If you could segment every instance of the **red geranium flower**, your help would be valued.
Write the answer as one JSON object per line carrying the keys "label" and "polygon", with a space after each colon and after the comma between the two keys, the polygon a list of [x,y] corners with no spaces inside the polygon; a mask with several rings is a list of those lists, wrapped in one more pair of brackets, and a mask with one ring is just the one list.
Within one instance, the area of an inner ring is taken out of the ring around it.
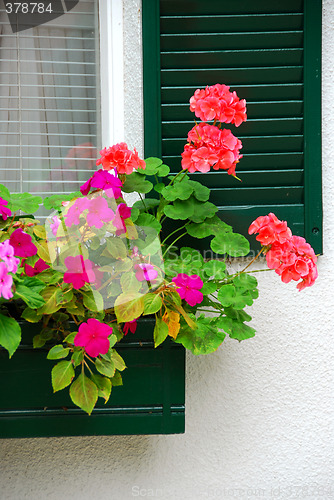
{"label": "red geranium flower", "polygon": [[101,164],[104,170],[108,170],[115,169],[120,174],[131,174],[134,169],[140,168],[145,169],[145,161],[140,159],[136,150],[132,151],[128,149],[127,143],[122,142],[115,145],[109,148],[105,148],[100,151],[101,158],[97,160],[96,164],[97,166]]}

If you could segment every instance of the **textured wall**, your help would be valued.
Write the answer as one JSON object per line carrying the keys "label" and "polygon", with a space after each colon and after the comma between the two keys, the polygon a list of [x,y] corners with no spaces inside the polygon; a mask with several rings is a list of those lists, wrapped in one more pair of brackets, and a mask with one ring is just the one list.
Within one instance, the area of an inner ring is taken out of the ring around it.
{"label": "textured wall", "polygon": [[[187,360],[187,397],[186,434],[179,436],[152,436],[7,440],[0,442],[0,500],[54,500],[62,498],[66,500],[152,498],[201,500],[208,498],[273,498],[334,499],[333,434],[334,407],[333,400],[333,322],[330,314],[334,307],[333,263],[334,259],[334,158],[332,152],[334,132],[333,112],[334,92],[333,78],[334,58],[334,0],[324,0],[323,37],[323,146],[324,224],[325,233],[324,254],[319,260],[320,277],[315,286],[300,293],[292,286],[282,285],[272,273],[260,273],[260,297],[253,309],[253,324],[257,331],[256,337],[243,343],[228,341],[214,354],[204,358],[196,358],[189,354]],[[128,54],[125,65],[127,134],[129,145],[142,148],[140,37],[140,1],[125,0],[125,49]],[[327,489],[330,485],[333,489],[331,495]]]}

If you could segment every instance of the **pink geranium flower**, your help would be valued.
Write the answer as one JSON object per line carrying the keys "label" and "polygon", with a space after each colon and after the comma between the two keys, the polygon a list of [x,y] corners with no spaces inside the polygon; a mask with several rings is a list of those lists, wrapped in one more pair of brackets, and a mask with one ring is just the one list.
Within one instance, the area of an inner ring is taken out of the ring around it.
{"label": "pink geranium flower", "polygon": [[106,170],[116,169],[118,174],[131,174],[134,169],[140,168],[145,169],[145,161],[140,159],[135,148],[132,152],[128,147],[126,143],[122,142],[115,145],[109,148],[105,148],[100,152],[101,158],[97,160],[96,165],[102,165],[103,169]]}
{"label": "pink geranium flower", "polygon": [[78,333],[76,335],[74,339],[74,345],[84,347],[87,354],[92,357],[96,357],[102,354],[106,354],[108,351],[110,346],[110,342],[108,338],[112,333],[112,328],[108,325],[101,322],[93,318],[89,318],[86,323],[82,323],[79,327]]}
{"label": "pink geranium flower", "polygon": [[115,219],[113,220],[113,224],[116,228],[116,235],[118,236],[122,234],[126,233],[127,229],[126,228],[125,219],[126,219],[130,218],[131,214],[131,208],[126,205],[125,203],[121,203],[121,204],[117,206],[116,214],[115,215]]}
{"label": "pink geranium flower", "polygon": [[190,276],[184,273],[180,273],[175,277],[171,280],[175,283],[177,292],[180,296],[182,300],[183,299],[191,306],[195,306],[203,301],[203,294],[199,291],[203,286],[203,282],[198,275],[192,275]]}
{"label": "pink geranium flower", "polygon": [[66,257],[64,261],[67,270],[64,274],[64,283],[71,283],[75,289],[79,289],[87,283],[91,283],[95,282],[96,278],[95,274],[93,270],[94,263],[88,259],[84,260],[82,255],[73,257],[71,256]]}
{"label": "pink geranium flower", "polygon": [[44,260],[40,258],[35,264],[34,266],[31,266],[27,264],[25,264],[25,271],[27,276],[31,277],[36,275],[49,268],[50,267]]}
{"label": "pink geranium flower", "polygon": [[14,256],[14,247],[10,244],[10,240],[5,240],[4,242],[0,243],[0,258],[5,264],[7,268],[8,272],[16,273],[19,265],[20,263],[20,259],[15,257]]}
{"label": "pink geranium flower", "polygon": [[112,209],[108,208],[108,203],[106,199],[102,197],[98,197],[90,200],[88,206],[88,211],[86,219],[89,226],[94,226],[97,228],[102,228],[105,222],[109,222],[114,218],[115,214]]}
{"label": "pink geranium flower", "polygon": [[4,298],[8,300],[13,297],[13,293],[12,293],[11,289],[13,282],[13,277],[8,274],[8,270],[5,263],[4,262],[0,262],[0,298],[1,296]]}
{"label": "pink geranium flower", "polygon": [[52,219],[53,223],[51,225],[50,223],[50,228],[54,236],[57,236],[57,231],[59,226],[61,222],[60,218],[57,216],[53,216]]}
{"label": "pink geranium flower", "polygon": [[140,263],[142,264],[137,264],[133,267],[136,269],[136,277],[138,281],[152,281],[156,279],[158,275],[158,273],[154,267],[153,265],[144,263]]}
{"label": "pink geranium flower", "polygon": [[6,206],[8,203],[9,202],[5,200],[0,197],[0,213],[3,219],[3,220],[7,220],[8,216],[11,216],[11,211]]}
{"label": "pink geranium flower", "polygon": [[122,183],[120,179],[116,176],[111,174],[105,170],[101,169],[96,172],[93,175],[86,183],[81,186],[80,190],[83,195],[87,195],[91,189],[101,189],[105,191],[108,197],[113,197],[117,200],[121,195],[121,191]]}
{"label": "pink geranium flower", "polygon": [[124,323],[123,331],[124,335],[127,335],[129,331],[133,334],[136,332],[137,326],[137,319],[134,319],[134,320],[127,322]]}
{"label": "pink geranium flower", "polygon": [[79,225],[80,221],[80,215],[88,208],[89,204],[89,200],[86,198],[77,198],[74,203],[70,206],[65,215],[65,224],[67,227],[71,227],[73,225]]}
{"label": "pink geranium flower", "polygon": [[18,228],[11,234],[9,242],[14,249],[14,255],[20,257],[26,258],[30,256],[36,255],[37,251],[37,247],[32,243],[32,239],[30,235],[26,233],[20,228]]}

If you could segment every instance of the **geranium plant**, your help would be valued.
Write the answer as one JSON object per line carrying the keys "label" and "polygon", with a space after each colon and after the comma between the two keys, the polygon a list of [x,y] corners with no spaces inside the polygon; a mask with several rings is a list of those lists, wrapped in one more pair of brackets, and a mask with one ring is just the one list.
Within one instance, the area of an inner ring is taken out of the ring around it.
{"label": "geranium plant", "polygon": [[[180,173],[175,174],[158,158],[140,159],[138,153],[122,143],[103,149],[96,163],[99,168],[77,194],[48,196],[43,203],[51,213],[43,225],[31,215],[42,205],[42,198],[26,194],[11,194],[5,186],[0,187],[0,306],[0,344],[12,357],[20,343],[22,321],[41,324],[41,328],[33,339],[34,347],[48,346],[48,359],[57,361],[51,370],[53,391],[68,388],[72,402],[90,414],[100,396],[108,402],[112,386],[122,384],[121,372],[127,367],[116,349],[123,336],[135,334],[137,320],[142,316],[151,315],[155,316],[154,342],[157,347],[169,337],[195,354],[208,354],[216,351],[227,335],[239,341],[253,337],[256,331],[248,324],[252,317],[246,309],[258,296],[257,283],[251,265],[261,254],[265,255],[269,269],[274,269],[284,282],[296,281],[299,290],[312,285],[317,277],[316,255],[304,238],[292,234],[285,221],[280,221],[274,214],[260,215],[248,229],[262,245],[260,252],[240,272],[232,272],[228,265],[228,258],[248,256],[250,249],[249,240],[236,232],[217,215],[217,207],[209,201],[210,190],[188,174],[208,172],[212,168],[236,177],[236,167],[241,157],[242,142],[228,129],[221,128],[223,123],[230,123],[238,128],[246,119],[246,103],[225,85],[216,84],[196,91],[190,102],[190,108],[200,121],[189,132],[182,156]],[[177,244],[186,235],[196,239],[210,238],[211,258],[206,258],[195,248]],[[124,198],[124,193],[138,193],[139,199],[130,208]],[[165,232],[171,220],[178,226]],[[30,215],[18,216],[20,210]]]}

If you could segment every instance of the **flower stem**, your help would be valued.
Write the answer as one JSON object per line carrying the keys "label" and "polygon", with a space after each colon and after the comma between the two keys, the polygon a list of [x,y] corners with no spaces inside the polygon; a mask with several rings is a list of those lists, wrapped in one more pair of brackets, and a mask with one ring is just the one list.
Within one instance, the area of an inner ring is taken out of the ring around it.
{"label": "flower stem", "polygon": [[261,254],[265,248],[263,245],[258,253],[249,263],[246,267],[235,275],[234,274],[234,278],[240,275],[246,271],[255,261]]}
{"label": "flower stem", "polygon": [[161,245],[163,245],[168,238],[176,233],[187,226],[190,222],[189,220],[187,223],[180,227],[175,230],[171,233],[162,241]]}
{"label": "flower stem", "polygon": [[167,248],[163,254],[163,258],[164,258],[169,249],[180,239],[188,233],[186,232],[183,233],[174,240]]}

